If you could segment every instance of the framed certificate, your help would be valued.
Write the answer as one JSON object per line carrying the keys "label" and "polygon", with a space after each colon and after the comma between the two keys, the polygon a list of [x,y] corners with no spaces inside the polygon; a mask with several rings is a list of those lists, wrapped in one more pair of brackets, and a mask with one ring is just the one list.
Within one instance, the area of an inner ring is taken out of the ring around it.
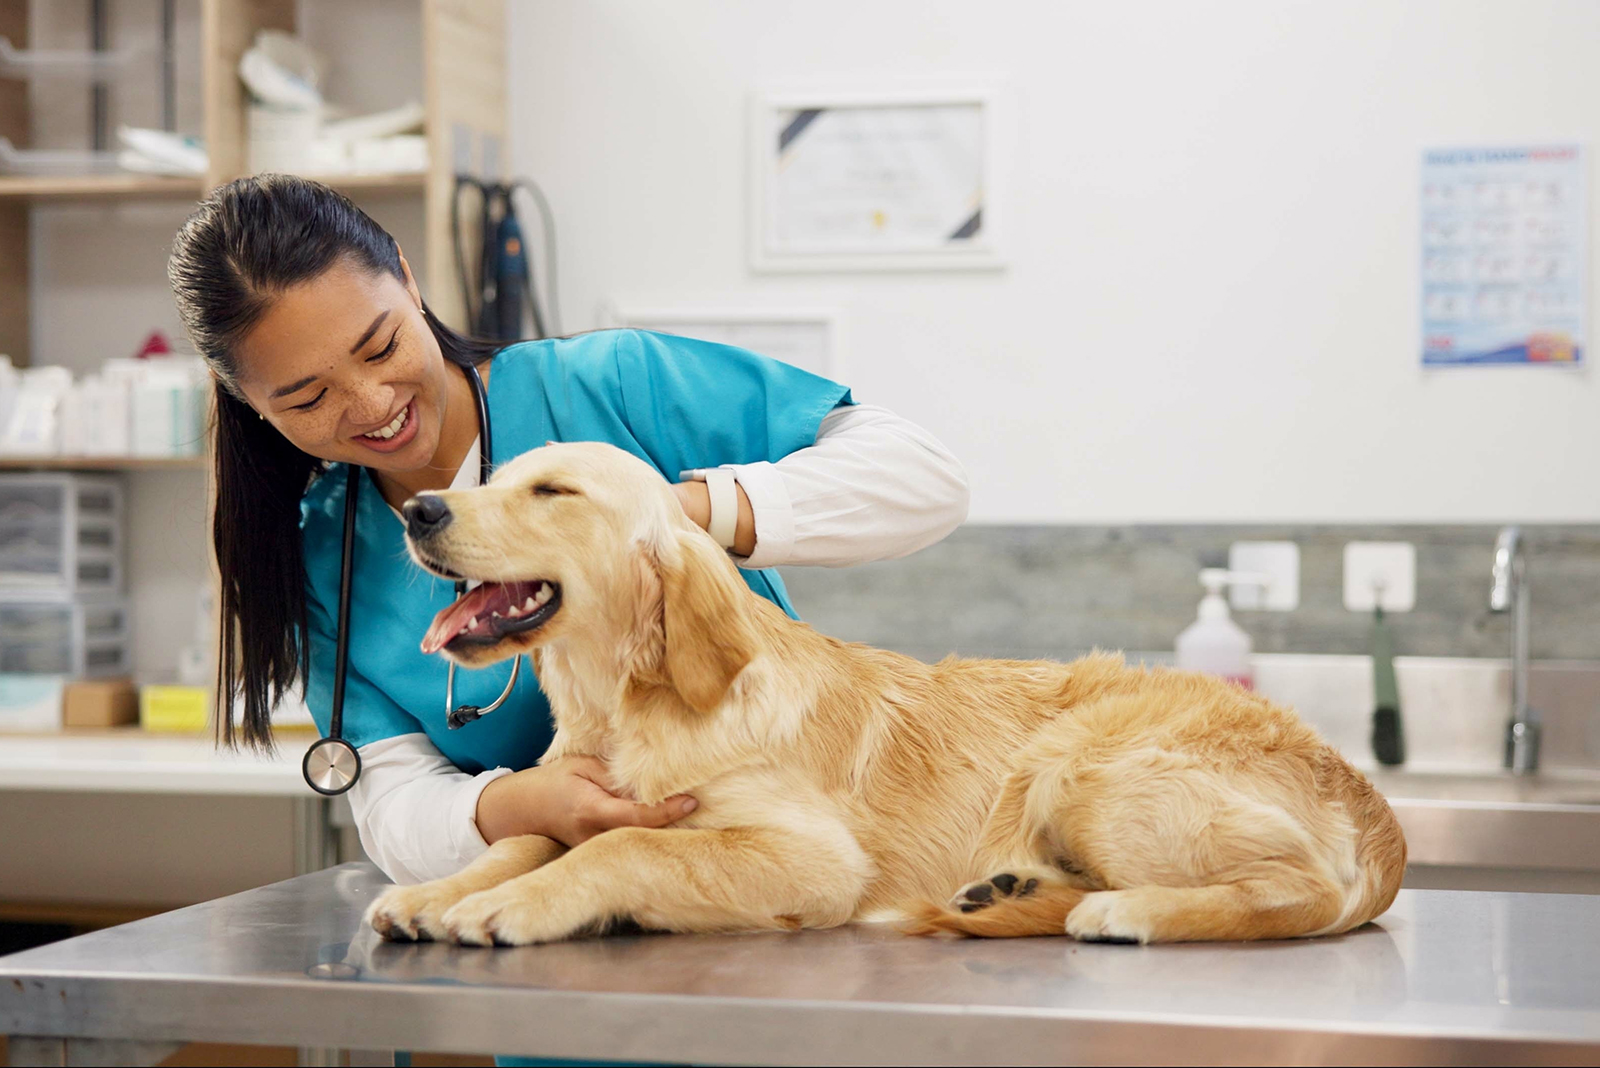
{"label": "framed certificate", "polygon": [[1001,268],[1000,239],[1003,216],[997,171],[1005,129],[999,86],[890,88],[850,92],[795,89],[754,94],[749,108],[751,267],[762,271],[951,269],[960,270]]}

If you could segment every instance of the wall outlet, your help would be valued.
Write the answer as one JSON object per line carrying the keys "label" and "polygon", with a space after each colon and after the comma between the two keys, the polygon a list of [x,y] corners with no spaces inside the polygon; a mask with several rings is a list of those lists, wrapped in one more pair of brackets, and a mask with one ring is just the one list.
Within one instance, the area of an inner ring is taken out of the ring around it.
{"label": "wall outlet", "polygon": [[1385,612],[1410,612],[1415,606],[1416,566],[1416,547],[1410,542],[1349,542],[1344,549],[1343,598],[1345,606],[1350,611],[1372,612],[1380,602]]}
{"label": "wall outlet", "polygon": [[1228,571],[1258,575],[1266,580],[1265,586],[1243,583],[1230,586],[1230,604],[1234,609],[1247,610],[1290,611],[1298,606],[1299,590],[1300,556],[1298,545],[1290,541],[1251,541],[1233,543],[1229,548]]}

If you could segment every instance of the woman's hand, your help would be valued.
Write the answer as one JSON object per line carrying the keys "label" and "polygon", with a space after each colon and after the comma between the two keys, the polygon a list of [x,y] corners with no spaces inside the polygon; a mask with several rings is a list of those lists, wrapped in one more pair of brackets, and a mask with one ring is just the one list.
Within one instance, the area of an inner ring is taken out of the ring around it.
{"label": "woman's hand", "polygon": [[653,805],[645,805],[613,795],[605,762],[592,757],[580,756],[564,758],[495,779],[480,793],[475,818],[480,833],[490,845],[502,838],[538,833],[572,847],[605,831],[624,826],[663,827],[691,813],[697,806],[696,799],[682,794]]}
{"label": "woman's hand", "polygon": [[[688,518],[703,529],[709,529],[710,519],[710,496],[706,483],[699,480],[672,484],[672,488]],[[736,482],[737,517],[733,552],[742,557],[749,557],[754,551],[757,539],[753,509],[746,491]]]}

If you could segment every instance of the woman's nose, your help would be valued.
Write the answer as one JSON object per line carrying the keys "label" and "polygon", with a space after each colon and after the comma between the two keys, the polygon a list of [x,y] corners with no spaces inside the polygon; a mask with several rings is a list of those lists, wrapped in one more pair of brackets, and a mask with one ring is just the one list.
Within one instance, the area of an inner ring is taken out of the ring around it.
{"label": "woman's nose", "polygon": [[370,431],[390,417],[394,398],[393,390],[358,391],[351,395],[346,412],[347,421],[359,432]]}

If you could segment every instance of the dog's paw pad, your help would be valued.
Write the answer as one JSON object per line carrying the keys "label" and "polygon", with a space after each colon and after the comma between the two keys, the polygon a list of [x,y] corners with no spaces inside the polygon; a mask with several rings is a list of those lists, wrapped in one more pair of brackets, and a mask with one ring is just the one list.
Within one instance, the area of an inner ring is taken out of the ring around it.
{"label": "dog's paw pad", "polygon": [[1008,872],[995,875],[987,879],[969,885],[957,893],[951,902],[951,907],[966,913],[974,912],[991,906],[1001,899],[1031,895],[1040,884],[1037,878],[1020,879],[1017,875]]}

